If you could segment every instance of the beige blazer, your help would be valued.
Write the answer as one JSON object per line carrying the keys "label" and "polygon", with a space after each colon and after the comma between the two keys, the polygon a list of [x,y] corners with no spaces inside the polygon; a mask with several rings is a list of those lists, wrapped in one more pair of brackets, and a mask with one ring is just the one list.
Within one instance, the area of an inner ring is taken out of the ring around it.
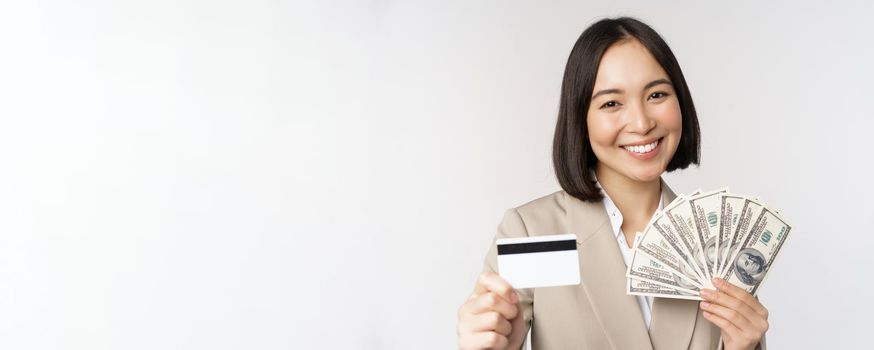
{"label": "beige blazer", "polygon": [[[577,235],[581,280],[580,285],[518,290],[520,309],[531,332],[532,349],[644,349],[722,349],[720,329],[703,317],[697,301],[662,298],[654,298],[651,325],[648,331],[635,296],[626,295],[626,266],[620,252],[603,202],[583,202],[561,190],[507,211],[498,227],[495,239],[501,238],[573,233]],[[497,252],[494,239],[485,259],[483,270],[497,272]],[[662,180],[662,196],[666,206],[676,196]]]}

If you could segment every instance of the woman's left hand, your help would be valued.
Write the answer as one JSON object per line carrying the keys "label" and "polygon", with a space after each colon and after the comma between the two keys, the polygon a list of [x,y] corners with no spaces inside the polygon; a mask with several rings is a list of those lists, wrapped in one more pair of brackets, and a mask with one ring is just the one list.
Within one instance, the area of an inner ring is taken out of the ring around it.
{"label": "woman's left hand", "polygon": [[744,349],[754,349],[760,341],[769,327],[767,310],[759,301],[746,291],[719,278],[714,278],[713,282],[717,290],[701,289],[700,295],[704,300],[700,304],[704,317],[720,328],[725,350]]}

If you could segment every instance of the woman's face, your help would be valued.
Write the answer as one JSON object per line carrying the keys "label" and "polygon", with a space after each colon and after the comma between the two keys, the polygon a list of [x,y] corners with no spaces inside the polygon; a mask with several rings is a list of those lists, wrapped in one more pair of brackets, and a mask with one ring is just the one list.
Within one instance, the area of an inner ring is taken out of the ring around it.
{"label": "woman's face", "polygon": [[666,169],[678,146],[682,130],[682,118],[679,103],[668,75],[651,54],[639,41],[633,39],[616,43],[605,51],[598,68],[593,95],[587,114],[587,125],[591,146],[598,160],[597,169],[599,176],[609,176],[620,175],[635,181],[649,182],[657,179]]}

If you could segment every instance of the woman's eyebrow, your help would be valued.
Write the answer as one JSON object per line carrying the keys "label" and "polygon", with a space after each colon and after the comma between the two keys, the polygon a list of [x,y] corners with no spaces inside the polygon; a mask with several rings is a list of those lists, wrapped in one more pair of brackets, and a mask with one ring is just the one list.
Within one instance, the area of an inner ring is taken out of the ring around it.
{"label": "woman's eyebrow", "polygon": [[[646,90],[652,87],[657,85],[664,84],[673,85],[670,81],[666,79],[657,79],[646,84],[643,90]],[[604,89],[599,91],[592,96],[591,100],[593,100],[599,96],[602,95],[614,93],[623,93],[624,91],[620,89]]]}

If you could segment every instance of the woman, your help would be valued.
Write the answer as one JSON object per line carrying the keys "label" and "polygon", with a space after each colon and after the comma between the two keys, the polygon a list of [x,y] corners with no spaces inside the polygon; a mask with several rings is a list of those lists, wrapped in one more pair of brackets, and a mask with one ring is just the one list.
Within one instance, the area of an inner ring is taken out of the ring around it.
{"label": "woman", "polygon": [[652,28],[630,17],[599,20],[582,33],[569,56],[562,84],[559,115],[554,138],[553,162],[562,190],[507,211],[494,239],[563,233],[576,233],[580,260],[581,285],[515,290],[496,273],[496,246],[492,244],[472,294],[458,311],[459,346],[463,349],[519,349],[524,345],[529,328],[534,349],[752,349],[763,346],[769,318],[765,307],[749,293],[720,280],[713,281],[718,290],[701,289],[702,302],[686,300],[633,296],[625,294],[625,273],[635,232],[641,232],[657,209],[676,197],[660,178],[663,173],[699,163],[700,152],[697,114],[680,68],[668,45]]}

